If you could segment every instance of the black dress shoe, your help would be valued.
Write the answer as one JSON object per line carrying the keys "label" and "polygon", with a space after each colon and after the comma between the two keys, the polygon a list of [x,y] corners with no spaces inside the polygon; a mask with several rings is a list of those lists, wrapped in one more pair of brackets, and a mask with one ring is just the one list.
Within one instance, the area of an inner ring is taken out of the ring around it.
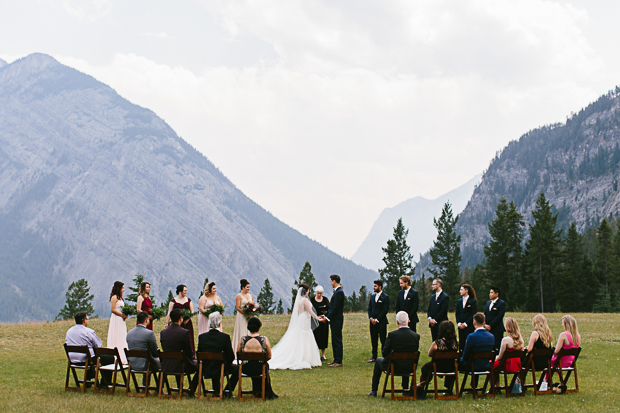
{"label": "black dress shoe", "polygon": [[377,393],[376,391],[372,391],[368,393],[368,396],[375,397],[377,397]]}

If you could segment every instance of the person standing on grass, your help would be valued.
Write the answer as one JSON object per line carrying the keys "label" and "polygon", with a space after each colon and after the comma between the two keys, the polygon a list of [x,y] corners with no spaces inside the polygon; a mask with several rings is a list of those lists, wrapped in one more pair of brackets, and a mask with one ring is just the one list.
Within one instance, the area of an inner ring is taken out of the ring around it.
{"label": "person standing on grass", "polygon": [[380,280],[374,280],[373,292],[368,303],[368,311],[370,334],[371,340],[372,356],[368,363],[375,362],[378,355],[378,341],[380,340],[383,349],[387,333],[387,325],[389,324],[387,316],[389,305],[389,296],[382,291],[383,282]]}
{"label": "person standing on grass", "polygon": [[118,348],[120,357],[123,364],[127,364],[126,355],[125,357],[124,349],[128,348],[126,339],[127,335],[127,331],[126,320],[128,316],[122,313],[124,302],[122,297],[125,290],[124,285],[121,281],[115,281],[112,291],[110,295],[111,314],[107,338],[107,348]]}
{"label": "person standing on grass", "polygon": [[491,287],[489,294],[490,300],[486,303],[484,311],[485,317],[485,329],[493,335],[495,339],[494,351],[499,351],[504,332],[505,332],[504,317],[506,310],[506,303],[499,298],[500,290],[498,287]]}
{"label": "person standing on grass", "polygon": [[332,340],[332,346],[334,358],[333,362],[327,365],[331,367],[343,367],[343,351],[342,332],[344,319],[343,312],[345,297],[340,281],[341,280],[340,276],[336,274],[332,274],[330,277],[330,281],[334,292],[332,296],[330,308],[326,314],[320,318],[320,322],[329,322],[331,328]]}
{"label": "person standing on grass", "polygon": [[432,341],[437,340],[439,325],[444,321],[448,320],[449,297],[442,289],[443,281],[438,278],[433,280],[432,284],[432,288],[435,293],[430,296],[427,314],[429,323],[429,327],[431,331]]}
{"label": "person standing on grass", "polygon": [[401,276],[399,279],[399,284],[401,288],[396,298],[395,312],[404,311],[409,315],[409,327],[415,332],[417,332],[417,324],[419,320],[417,312],[419,308],[419,296],[418,291],[413,288],[412,289],[410,276]]}
{"label": "person standing on grass", "polygon": [[474,332],[473,317],[477,312],[477,303],[475,291],[471,285],[467,284],[463,284],[460,289],[461,298],[457,301],[455,314],[457,323],[459,342],[459,349],[462,353],[464,349],[466,340],[468,335]]}

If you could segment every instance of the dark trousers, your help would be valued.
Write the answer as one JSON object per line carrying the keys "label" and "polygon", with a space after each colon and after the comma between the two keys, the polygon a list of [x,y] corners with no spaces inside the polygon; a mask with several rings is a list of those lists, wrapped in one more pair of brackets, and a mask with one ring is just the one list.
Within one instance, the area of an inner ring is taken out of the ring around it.
{"label": "dark trousers", "polygon": [[[102,366],[107,365],[114,364],[115,360],[114,356],[108,355],[101,355],[100,358]],[[100,370],[104,379],[108,384],[112,383],[113,372],[105,370]],[[96,363],[95,365],[91,365],[87,373],[87,380],[91,380],[95,378],[95,373]],[[86,362],[71,362],[75,365],[84,366]],[[93,359],[92,359],[93,363],[97,362]]]}
{"label": "dark trousers", "polygon": [[417,322],[411,321],[410,319],[408,326],[409,324],[410,329],[415,332],[417,332]]}
{"label": "dark trousers", "polygon": [[471,326],[469,326],[464,329],[458,329],[459,339],[459,349],[462,353],[465,347],[466,341],[468,335],[474,332],[474,328],[472,324]]}
{"label": "dark trousers", "polygon": [[332,347],[334,358],[334,363],[342,364],[343,360],[343,351],[342,330],[343,326],[339,323],[335,324],[330,324],[332,337]]}
{"label": "dark trousers", "polygon": [[436,341],[437,339],[438,331],[440,323],[438,321],[434,326],[430,326],[430,323],[429,325],[431,333],[432,338],[432,342]]}
{"label": "dark trousers", "polygon": [[372,349],[372,358],[376,359],[378,356],[378,341],[380,340],[382,347],[382,349],[385,342],[387,333],[387,324],[383,322],[378,322],[377,324],[369,323],[371,341]]}
{"label": "dark trousers", "polygon": [[382,372],[385,370],[384,365],[384,361],[387,365],[387,360],[382,357],[378,357],[375,362],[372,379],[372,385],[371,390],[377,392]]}
{"label": "dark trousers", "polygon": [[[238,367],[231,365],[226,367],[225,368],[225,374],[229,375],[228,385],[223,389],[226,391],[234,391],[238,381]],[[219,393],[221,384],[220,381],[220,374],[214,377],[210,377],[203,373],[203,377],[212,379],[212,384],[213,390],[217,393]]]}
{"label": "dark trousers", "polygon": [[[256,361],[249,361],[248,363],[244,364],[242,368],[242,372],[247,375],[254,376],[262,374],[262,364]],[[267,399],[272,399],[278,396],[274,393],[271,382],[270,377],[269,370],[269,366],[267,363],[266,367],[265,390],[265,394]],[[262,378],[252,378],[252,391],[256,394],[260,393],[262,388]]]}
{"label": "dark trousers", "polygon": [[501,346],[501,342],[503,338],[503,332],[498,332],[500,333],[493,333],[495,339],[494,350],[498,353]]}

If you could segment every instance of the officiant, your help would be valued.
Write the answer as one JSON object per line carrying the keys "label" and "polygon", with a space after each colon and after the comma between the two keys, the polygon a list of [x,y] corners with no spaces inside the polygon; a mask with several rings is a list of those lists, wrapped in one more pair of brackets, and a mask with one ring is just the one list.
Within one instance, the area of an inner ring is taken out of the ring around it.
{"label": "officiant", "polygon": [[[319,323],[319,325],[313,332],[317,345],[321,351],[321,360],[326,361],[325,352],[328,345],[329,333],[329,325],[326,323]],[[320,285],[314,288],[315,296],[310,299],[310,300],[318,316],[324,315],[328,312],[330,304],[328,298],[323,296],[324,288]]]}

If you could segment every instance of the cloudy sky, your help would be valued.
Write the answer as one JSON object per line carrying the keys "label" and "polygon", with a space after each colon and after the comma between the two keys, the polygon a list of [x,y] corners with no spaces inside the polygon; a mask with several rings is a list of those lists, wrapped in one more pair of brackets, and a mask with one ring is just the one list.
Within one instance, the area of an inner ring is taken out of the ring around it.
{"label": "cloudy sky", "polygon": [[352,256],[382,210],[415,196],[434,198],[468,181],[487,167],[491,158],[511,140],[540,125],[559,122],[620,83],[620,54],[618,50],[620,1],[458,0],[233,1],[85,0],[22,0],[0,3],[0,57],[9,62],[34,52],[45,53],[106,83],[133,102],[153,110],[225,173],[242,191],[286,223],[342,255]]}

